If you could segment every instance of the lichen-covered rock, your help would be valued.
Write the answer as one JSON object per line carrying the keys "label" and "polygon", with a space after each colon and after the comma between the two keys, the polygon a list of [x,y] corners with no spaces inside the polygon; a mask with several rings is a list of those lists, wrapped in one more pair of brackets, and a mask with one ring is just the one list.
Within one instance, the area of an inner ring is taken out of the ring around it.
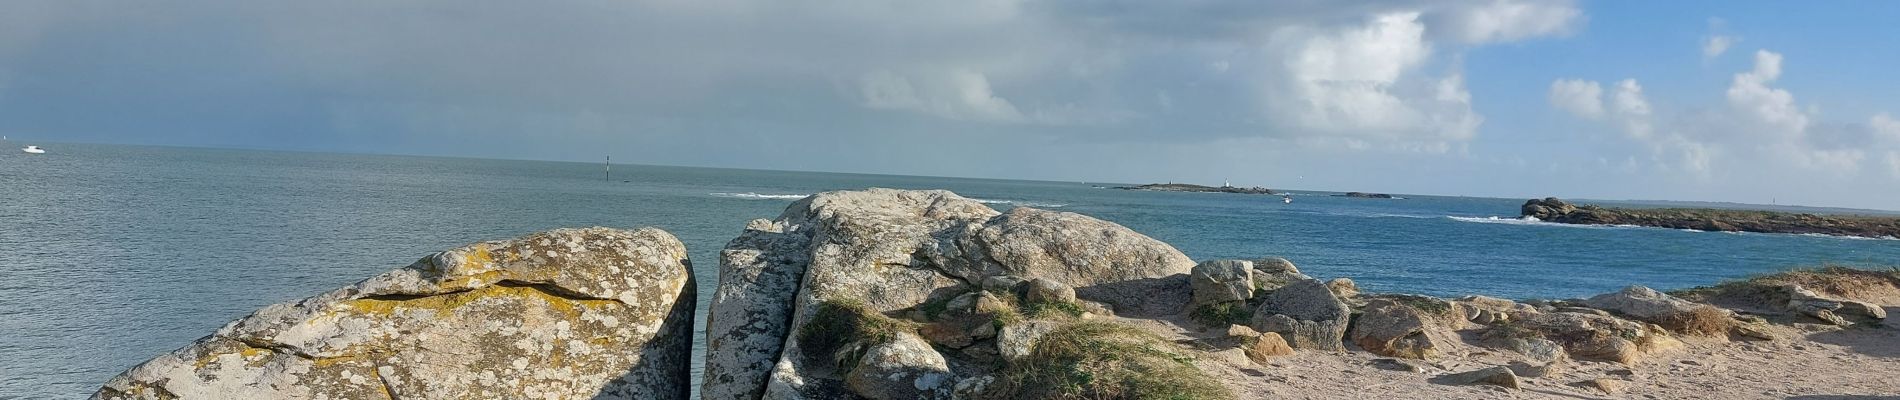
{"label": "lichen-covered rock", "polygon": [[1391,357],[1425,359],[1436,357],[1442,353],[1442,349],[1457,342],[1453,333],[1438,324],[1436,319],[1411,306],[1387,299],[1375,299],[1368,303],[1359,317],[1355,320],[1351,335],[1354,342],[1371,353]]}
{"label": "lichen-covered rock", "polygon": [[1253,261],[1253,278],[1257,289],[1273,290],[1291,283],[1310,279],[1314,279],[1300,272],[1294,264],[1285,258],[1272,257]]}
{"label": "lichen-covered rock", "polygon": [[1171,246],[1113,223],[1078,214],[1018,207],[994,219],[977,224],[962,225],[953,242],[940,244],[928,258],[948,273],[976,281],[988,276],[1009,275],[1027,279],[1044,278],[1063,283],[1075,289],[1078,298],[1107,303],[1119,314],[1146,316],[1172,314],[1185,308],[1191,297],[1188,275],[1195,263]]}
{"label": "lichen-covered rock", "polygon": [[[722,252],[721,281],[713,299],[708,324],[708,352],[702,393],[708,398],[819,398],[837,395],[845,378],[836,363],[807,361],[842,355],[806,355],[795,337],[822,302],[839,299],[859,300],[868,312],[916,316],[920,307],[981,289],[1012,293],[1023,288],[1025,280],[1045,279],[1074,289],[1073,297],[1056,294],[1086,307],[1089,301],[1106,302],[1118,311],[1138,314],[1179,312],[1190,294],[1186,274],[1194,264],[1172,247],[1114,224],[1080,215],[1018,207],[1005,214],[950,192],[872,189],[823,193],[795,202],[775,220],[756,220]],[[928,338],[963,345],[948,327],[924,325]],[[972,344],[955,354],[971,353]]]}
{"label": "lichen-covered rock", "polygon": [[852,392],[867,399],[878,400],[909,399],[949,399],[956,381],[944,357],[923,340],[914,335],[903,333],[895,336],[893,340],[870,347],[847,376],[846,381]]}
{"label": "lichen-covered rock", "polygon": [[1569,355],[1582,359],[1590,359],[1630,364],[1640,361],[1643,356],[1679,347],[1680,342],[1672,338],[1659,327],[1606,316],[1579,313],[1557,312],[1559,313],[1520,314],[1521,318],[1505,326],[1513,330],[1523,330],[1529,335],[1554,341],[1562,345]]}
{"label": "lichen-covered rock", "polygon": [[1633,285],[1616,292],[1602,294],[1583,301],[1586,306],[1612,311],[1644,321],[1666,325],[1678,330],[1683,330],[1686,324],[1693,324],[1699,319],[1718,319],[1722,321],[1711,321],[1704,324],[1722,323],[1719,330],[1725,331],[1730,312],[1706,305],[1688,301],[1638,285]]}
{"label": "lichen-covered rock", "polygon": [[1253,316],[1251,327],[1262,332],[1272,332],[1280,334],[1296,349],[1343,350],[1343,339],[1352,311],[1322,283],[1316,280],[1306,280],[1287,285],[1268,294]]}
{"label": "lichen-covered rock", "polygon": [[1835,325],[1847,326],[1855,323],[1849,318],[1872,320],[1884,320],[1886,316],[1885,310],[1880,306],[1863,302],[1828,298],[1797,284],[1788,284],[1777,287],[1779,295],[1788,297],[1784,307],[1788,310]]}
{"label": "lichen-covered rock", "polygon": [[1255,289],[1252,262],[1240,260],[1211,260],[1199,264],[1192,268],[1191,277],[1193,296],[1192,304],[1196,306],[1234,301],[1243,301],[1251,298]]}
{"label": "lichen-covered rock", "polygon": [[1517,303],[1513,301],[1485,296],[1466,296],[1454,302],[1463,313],[1468,321],[1479,324],[1488,325],[1509,322],[1512,315],[1526,315],[1539,313],[1533,306]]}
{"label": "lichen-covered rock", "polygon": [[412,264],[312,298],[268,306],[190,345],[136,366],[107,382],[94,399],[215,398],[314,398],[384,399],[407,398],[686,398],[695,295],[685,248],[676,238],[658,229],[625,230],[594,228],[550,230],[513,240],[484,242],[432,255]]}
{"label": "lichen-covered rock", "polygon": [[1491,340],[1494,346],[1523,355],[1529,361],[1546,364],[1559,362],[1568,359],[1567,354],[1561,345],[1548,339],[1531,337],[1504,337]]}
{"label": "lichen-covered rock", "polygon": [[998,314],[1010,306],[992,293],[985,291],[980,291],[962,295],[949,301],[942,312],[935,316],[934,320],[920,329],[920,334],[932,343],[958,349],[967,347],[979,340],[995,337]]}
{"label": "lichen-covered rock", "polygon": [[1360,293],[1355,282],[1348,278],[1335,278],[1326,283],[1327,288],[1337,297],[1342,298],[1350,298],[1357,297]]}
{"label": "lichen-covered rock", "polygon": [[1028,280],[1023,286],[1023,300],[1028,304],[1043,303],[1074,303],[1078,300],[1074,289],[1067,285],[1051,279],[1042,278]]}
{"label": "lichen-covered rock", "polygon": [[1008,325],[1003,328],[996,338],[997,349],[1004,360],[1013,362],[1028,356],[1033,350],[1036,342],[1045,335],[1065,325],[1064,323],[1052,321],[1026,321],[1026,322]]}

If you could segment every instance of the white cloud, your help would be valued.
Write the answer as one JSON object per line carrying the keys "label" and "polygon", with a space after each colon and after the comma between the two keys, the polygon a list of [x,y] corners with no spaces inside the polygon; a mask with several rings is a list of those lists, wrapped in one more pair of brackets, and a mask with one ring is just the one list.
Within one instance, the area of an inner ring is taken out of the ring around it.
{"label": "white cloud", "polygon": [[1900,146],[1900,120],[1896,120],[1887,113],[1882,112],[1877,114],[1870,118],[1869,124],[1873,132],[1881,139],[1890,144]]}
{"label": "white cloud", "polygon": [[1577,116],[1589,119],[1594,119],[1602,117],[1604,113],[1604,109],[1601,86],[1597,82],[1578,79],[1559,79],[1552,82],[1549,92],[1549,101],[1553,106]]}
{"label": "white cloud", "polygon": [[1524,1],[1492,0],[1494,1],[1466,3],[1471,5],[1446,12],[1443,17],[1436,19],[1444,22],[1442,28],[1462,42],[1477,44],[1514,41],[1534,37],[1567,34],[1584,20],[1583,13],[1566,1]]}
{"label": "white cloud", "polygon": [[1702,51],[1704,58],[1714,58],[1726,52],[1738,39],[1731,36],[1719,35],[1711,35],[1704,38],[1702,46]]}
{"label": "white cloud", "polygon": [[[1433,45],[1424,38],[1426,27],[1415,12],[1379,15],[1363,25],[1316,33],[1302,30],[1282,32],[1279,41],[1291,43],[1284,62],[1286,84],[1267,87],[1270,108],[1284,118],[1298,123],[1292,128],[1338,135],[1387,138],[1408,138],[1426,141],[1443,140],[1464,140],[1474,136],[1483,118],[1471,110],[1469,92],[1464,88],[1462,75],[1454,73],[1435,79],[1414,76],[1433,53]],[[1292,96],[1274,96],[1284,89],[1290,90]]]}
{"label": "white cloud", "polygon": [[1890,175],[1896,179],[1900,179],[1900,151],[1888,151],[1885,156],[1885,164],[1887,165]]}
{"label": "white cloud", "polygon": [[1642,88],[1635,79],[1625,79],[1617,83],[1611,102],[1611,108],[1629,136],[1640,139],[1650,137],[1652,132],[1651,121],[1651,108],[1643,93]]}
{"label": "white cloud", "polygon": [[1704,59],[1711,59],[1723,54],[1741,39],[1725,33],[1727,25],[1726,21],[1721,18],[1711,17],[1708,21],[1708,28],[1710,33],[1703,38],[1702,51]]}
{"label": "white cloud", "polygon": [[947,119],[1001,122],[1024,122],[1024,115],[1008,100],[995,95],[986,76],[971,71],[955,70],[918,75],[916,79],[897,75],[888,71],[875,71],[860,78],[860,87],[864,105],[869,108],[916,111]]}
{"label": "white cloud", "polygon": [[1780,77],[1783,58],[1780,54],[1760,49],[1756,52],[1754,68],[1750,71],[1735,74],[1726,95],[1729,104],[1743,117],[1755,120],[1766,134],[1787,139],[1799,138],[1809,125],[1809,118],[1794,102],[1792,94],[1785,90],[1767,86]]}

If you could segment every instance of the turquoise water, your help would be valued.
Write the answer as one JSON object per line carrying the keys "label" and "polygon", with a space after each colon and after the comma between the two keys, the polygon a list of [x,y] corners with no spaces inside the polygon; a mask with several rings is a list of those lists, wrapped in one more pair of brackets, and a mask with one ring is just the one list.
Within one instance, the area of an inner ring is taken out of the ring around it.
{"label": "turquoise water", "polygon": [[1699,285],[1744,275],[1824,262],[1867,265],[1900,263],[1900,241],[1782,235],[1693,232],[1650,228],[1565,226],[1512,220],[1522,199],[1409,196],[1401,200],[1356,199],[1301,192],[1290,205],[1274,197],[1225,194],[1138,192],[1095,188],[1096,184],[616,165],[613,182],[604,180],[598,164],[69,144],[46,146],[52,153],[35,157],[7,148],[0,152],[0,398],[81,398],[111,376],[138,362],[186,344],[262,306],[317,294],[408,263],[431,252],[473,242],[568,226],[662,227],[687,243],[699,277],[702,312],[717,277],[717,251],[751,219],[775,217],[793,198],[824,190],[875,187],[949,189],[1000,208],[1028,205],[1082,213],[1117,222],[1174,245],[1195,259],[1285,255],[1312,276],[1354,278],[1364,290],[1451,295],[1478,293],[1515,298],[1584,296],[1638,283],[1666,289]]}

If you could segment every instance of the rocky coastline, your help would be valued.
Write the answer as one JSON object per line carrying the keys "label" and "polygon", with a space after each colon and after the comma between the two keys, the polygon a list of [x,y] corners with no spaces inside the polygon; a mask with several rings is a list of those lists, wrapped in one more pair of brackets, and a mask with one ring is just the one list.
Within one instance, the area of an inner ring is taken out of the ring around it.
{"label": "rocky coastline", "polygon": [[1119,225],[1079,214],[1019,207],[1003,212],[949,192],[872,189],[822,193],[794,202],[777,218],[753,220],[719,254],[719,274],[706,322],[707,354],[691,354],[695,279],[683,245],[661,229],[562,229],[434,253],[415,263],[315,297],[266,307],[178,350],[147,361],[106,382],[94,399],[250,398],[516,398],[687,399],[690,359],[704,358],[703,399],[1328,398],[1712,398],[1900,394],[1900,330],[1883,324],[1889,308],[1900,304],[1900,271],[1805,270],[1668,293],[1637,286],[1584,299],[1518,301],[1474,295],[1453,298],[1362,292],[1349,277],[1315,278],[1281,257],[1195,261],[1164,243]]}
{"label": "rocky coastline", "polygon": [[1222,186],[1218,187],[1178,183],[1158,183],[1133,186],[1114,187],[1117,189],[1126,190],[1154,191],[1185,192],[1224,193],[1249,194],[1262,194],[1271,195],[1279,193],[1265,187],[1250,187],[1246,188],[1229,186]]}
{"label": "rocky coastline", "polygon": [[1592,205],[1576,205],[1556,198],[1530,199],[1521,208],[1521,215],[1548,222],[1597,225],[1626,225],[1708,231],[1802,234],[1813,234],[1875,238],[1900,238],[1900,217],[1883,217],[1811,214],[1745,210],[1676,208],[1643,209],[1609,208]]}

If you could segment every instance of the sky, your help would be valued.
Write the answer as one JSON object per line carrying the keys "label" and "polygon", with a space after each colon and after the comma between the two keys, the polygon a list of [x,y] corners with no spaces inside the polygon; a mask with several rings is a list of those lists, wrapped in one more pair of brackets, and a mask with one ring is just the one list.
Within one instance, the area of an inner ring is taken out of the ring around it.
{"label": "sky", "polygon": [[1586,1],[1055,0],[837,1],[694,0],[690,1],[173,1],[13,0],[0,3],[0,132],[13,139],[582,161],[610,156],[623,163],[1099,182],[1192,182],[1297,189],[1507,197],[1693,200],[1900,209],[1900,44],[1900,2]]}

